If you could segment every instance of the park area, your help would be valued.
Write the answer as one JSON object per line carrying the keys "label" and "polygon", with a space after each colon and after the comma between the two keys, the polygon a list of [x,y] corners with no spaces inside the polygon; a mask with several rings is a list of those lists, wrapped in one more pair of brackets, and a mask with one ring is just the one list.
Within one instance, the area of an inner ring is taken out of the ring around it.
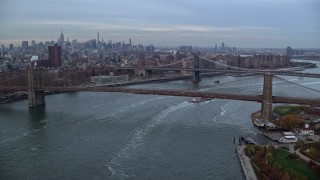
{"label": "park area", "polygon": [[307,162],[301,159],[297,154],[293,153],[293,154],[286,150],[287,149],[276,148],[272,145],[268,146],[263,146],[247,145],[244,150],[245,154],[249,157],[257,175],[258,179],[269,179],[273,180],[284,179],[290,180],[289,179],[315,180],[319,179],[320,175],[320,166],[313,163]]}

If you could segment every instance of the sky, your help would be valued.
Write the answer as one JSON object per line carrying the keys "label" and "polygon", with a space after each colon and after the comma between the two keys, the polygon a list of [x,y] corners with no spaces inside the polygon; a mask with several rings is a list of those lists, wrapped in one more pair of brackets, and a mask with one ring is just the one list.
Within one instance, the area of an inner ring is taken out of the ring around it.
{"label": "sky", "polygon": [[133,44],[152,44],[156,46],[169,46],[190,45],[202,47],[213,47],[216,43],[219,47],[222,42],[231,47],[272,48],[284,48],[288,46],[295,48],[320,48],[320,0],[89,0],[0,0],[0,43],[6,46],[10,43],[21,46],[21,40],[35,40],[36,42],[52,40],[57,40],[62,29],[65,38],[71,40],[76,39],[81,42],[97,38],[97,31],[105,41],[122,42],[128,43],[131,37]]}

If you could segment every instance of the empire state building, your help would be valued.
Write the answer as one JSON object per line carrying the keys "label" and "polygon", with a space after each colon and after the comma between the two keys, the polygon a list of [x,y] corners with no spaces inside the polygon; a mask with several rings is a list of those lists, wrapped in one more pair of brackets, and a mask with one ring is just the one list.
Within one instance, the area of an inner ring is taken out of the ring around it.
{"label": "empire state building", "polygon": [[59,42],[59,44],[62,48],[64,45],[64,36],[62,30],[61,31]]}

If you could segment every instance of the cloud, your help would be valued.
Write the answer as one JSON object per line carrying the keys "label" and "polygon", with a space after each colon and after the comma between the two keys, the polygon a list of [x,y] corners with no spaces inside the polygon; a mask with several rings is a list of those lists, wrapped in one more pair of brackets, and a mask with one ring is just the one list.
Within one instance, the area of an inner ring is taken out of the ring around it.
{"label": "cloud", "polygon": [[[66,37],[80,39],[95,38],[96,31],[110,39],[126,39],[130,37],[144,37],[143,42],[159,42],[171,44],[175,40],[180,38],[186,41],[190,39],[190,43],[207,42],[204,44],[210,44],[211,39],[218,41],[250,41],[254,47],[257,43],[253,39],[267,39],[274,37],[274,46],[283,43],[294,46],[294,41],[301,46],[320,47],[320,41],[315,39],[319,36],[320,28],[319,1],[313,0],[221,0],[214,1],[210,0],[174,0],[95,0],[91,1],[83,0],[27,0],[1,1],[0,24],[0,40],[9,39],[42,39],[46,38],[50,39],[59,37],[60,29],[64,30]],[[286,42],[276,42],[277,38],[279,41],[286,40]]]}
{"label": "cloud", "polygon": [[30,22],[36,25],[60,26],[63,27],[75,27],[75,28],[79,27],[97,31],[102,30],[117,30],[136,31],[159,32],[215,32],[243,32],[264,31],[262,32],[271,31],[277,31],[278,29],[271,27],[247,26],[224,26],[194,25],[182,24],[178,25],[178,24],[174,25],[162,24],[151,24],[125,23],[103,23],[93,22],[87,23],[89,22],[63,21],[53,21],[48,20],[44,21],[38,21]]}

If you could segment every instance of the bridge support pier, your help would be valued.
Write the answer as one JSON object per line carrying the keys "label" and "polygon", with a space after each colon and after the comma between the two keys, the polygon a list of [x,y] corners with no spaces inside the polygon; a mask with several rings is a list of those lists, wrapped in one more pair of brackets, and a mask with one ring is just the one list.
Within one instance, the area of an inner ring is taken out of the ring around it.
{"label": "bridge support pier", "polygon": [[30,68],[28,71],[28,101],[29,107],[37,107],[45,105],[45,98],[44,91],[42,91],[36,90],[37,87],[41,87],[43,86],[42,69],[36,68]]}
{"label": "bridge support pier", "polygon": [[146,76],[147,78],[151,78],[153,73],[152,74],[152,70],[146,70]]}
{"label": "bridge support pier", "polygon": [[267,74],[264,74],[264,79],[263,92],[263,96],[261,110],[261,118],[262,118],[269,121],[272,120],[272,77],[274,76],[269,73],[265,73]]}
{"label": "bridge support pier", "polygon": [[193,76],[192,83],[197,84],[201,81],[200,77],[199,62],[199,57],[198,55],[194,55],[194,67],[193,74],[194,74]]}
{"label": "bridge support pier", "polygon": [[152,74],[152,70],[149,70],[137,68],[136,70],[135,68],[135,74],[142,78],[151,78]]}

